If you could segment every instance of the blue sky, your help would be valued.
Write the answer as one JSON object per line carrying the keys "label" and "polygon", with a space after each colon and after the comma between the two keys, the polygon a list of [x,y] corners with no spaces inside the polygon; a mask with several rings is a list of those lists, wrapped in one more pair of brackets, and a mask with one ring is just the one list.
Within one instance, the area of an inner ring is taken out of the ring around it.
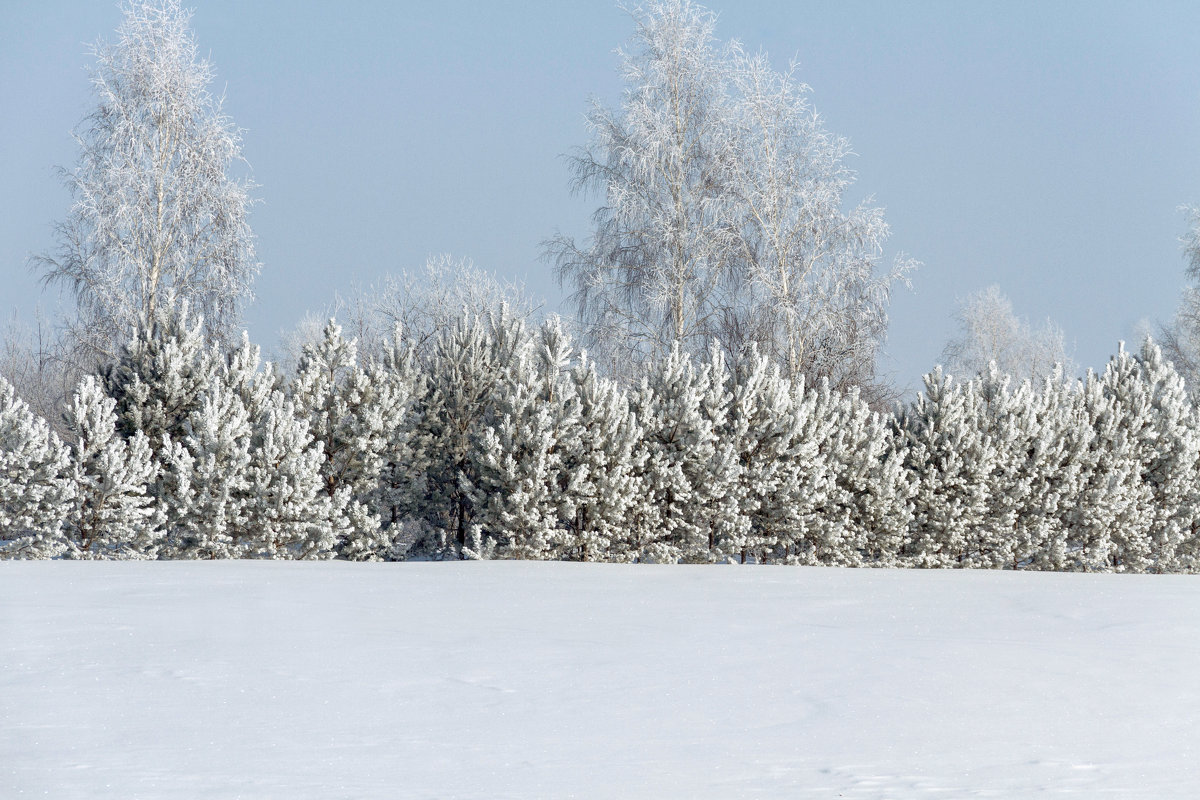
{"label": "blue sky", "polygon": [[[1169,319],[1185,282],[1179,240],[1187,226],[1179,205],[1200,202],[1200,4],[1073,2],[740,2],[708,5],[719,13],[718,34],[767,51],[781,68],[793,57],[827,126],[852,141],[859,178],[853,199],[872,194],[893,228],[888,258],[901,251],[924,262],[911,291],[897,292],[883,369],[903,387],[916,388],[952,332],[955,299],[994,283],[1009,295],[1017,312],[1037,321],[1050,317],[1062,326],[1081,366],[1102,367],[1120,339],[1132,339],[1139,321]],[[621,89],[614,51],[633,31],[629,17],[611,2],[254,2],[187,0],[201,50],[214,62],[228,113],[244,131],[244,150],[262,201],[251,215],[263,268],[246,320],[252,336],[267,349],[307,311],[401,268],[418,268],[429,254],[451,253],[526,284],[558,309],[564,296],[539,253],[540,242],[557,231],[584,236],[596,198],[570,196],[563,154],[587,141],[584,115],[589,95],[615,104]],[[0,0],[0,315],[57,305],[24,265],[29,254],[52,248],[51,225],[66,214],[69,198],[52,171],[77,157],[70,130],[89,110],[86,44],[113,34],[121,14],[109,0]]]}

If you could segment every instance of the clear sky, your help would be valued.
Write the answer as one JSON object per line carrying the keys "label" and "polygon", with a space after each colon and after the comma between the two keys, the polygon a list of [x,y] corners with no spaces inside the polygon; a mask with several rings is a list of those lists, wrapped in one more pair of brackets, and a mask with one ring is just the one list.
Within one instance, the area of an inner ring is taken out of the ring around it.
{"label": "clear sky", "polygon": [[[893,228],[888,260],[899,250],[924,262],[911,290],[897,292],[883,369],[903,387],[916,388],[953,330],[955,299],[994,283],[1009,295],[1019,315],[1059,322],[1081,366],[1102,367],[1120,339],[1133,339],[1139,321],[1169,319],[1185,283],[1179,238],[1187,228],[1179,205],[1200,202],[1200,4],[1192,2],[864,2],[860,0],[713,0],[720,37],[767,50],[781,68],[793,57],[828,128],[852,141],[859,178],[853,199],[872,194]],[[633,24],[614,2],[262,2],[187,0],[200,47],[216,67],[226,111],[244,131],[244,148],[261,201],[251,216],[263,269],[245,318],[253,338],[267,349],[308,310],[401,268],[417,268],[431,254],[450,253],[525,283],[554,310],[564,301],[550,268],[538,258],[541,241],[558,231],[583,237],[597,198],[570,196],[563,154],[587,141],[584,115],[589,95],[615,104],[621,89],[614,49],[628,40]],[[75,161],[71,129],[90,109],[87,44],[114,35],[121,13],[110,0],[0,0],[0,314],[58,304],[25,267],[28,255],[52,248],[52,223],[65,215],[70,199],[52,169]]]}

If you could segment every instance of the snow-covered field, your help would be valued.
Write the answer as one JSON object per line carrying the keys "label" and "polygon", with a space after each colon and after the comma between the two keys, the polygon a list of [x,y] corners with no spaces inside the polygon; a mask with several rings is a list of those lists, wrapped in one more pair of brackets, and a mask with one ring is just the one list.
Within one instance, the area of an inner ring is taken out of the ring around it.
{"label": "snow-covered field", "polygon": [[1200,578],[737,567],[660,567],[531,563],[377,564],[248,562],[136,563],[0,563],[0,797],[100,798],[312,798],[794,798],[1021,797],[1050,794],[1129,798],[1196,797],[1200,781]]}

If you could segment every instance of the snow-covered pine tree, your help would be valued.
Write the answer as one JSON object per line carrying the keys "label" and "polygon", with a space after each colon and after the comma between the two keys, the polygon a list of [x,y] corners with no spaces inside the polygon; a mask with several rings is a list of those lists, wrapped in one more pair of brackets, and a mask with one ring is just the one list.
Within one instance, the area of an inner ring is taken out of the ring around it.
{"label": "snow-covered pine tree", "polygon": [[[1094,434],[1084,412],[1080,382],[1065,382],[1057,371],[1042,381],[1041,391],[1035,391],[1031,381],[1026,381],[1006,398],[1007,412],[1020,436],[1006,438],[1001,459],[1006,465],[992,474],[992,507],[1007,505],[1011,513],[1002,508],[992,512],[994,517],[1009,519],[1013,527],[1008,547],[1011,569],[1067,569],[1070,532],[1069,516],[1082,493],[1088,454]],[[1007,497],[1008,484],[1020,487]]]}
{"label": "snow-covered pine tree", "polygon": [[322,444],[313,440],[306,419],[299,416],[293,404],[282,391],[274,390],[255,410],[252,422],[252,436],[241,518],[243,529],[236,539],[240,544],[239,555],[283,559],[332,558],[339,542],[344,542],[352,529],[347,509],[350,500],[348,487],[343,487],[330,496],[322,467],[325,463]]}
{"label": "snow-covered pine tree", "polygon": [[200,402],[187,419],[182,436],[176,440],[166,440],[162,453],[167,488],[167,541],[165,552],[168,557],[206,559],[243,557],[255,544],[245,541],[242,534],[248,528],[243,515],[247,495],[252,431],[250,411],[237,390],[227,382],[223,373],[214,375],[200,397]]}
{"label": "snow-covered pine tree", "polygon": [[50,429],[46,421],[36,416],[5,379],[0,376],[0,558],[47,558],[61,555],[67,547],[62,533],[62,521],[70,516],[75,488],[71,479],[69,450]]}
{"label": "snow-covered pine tree", "polygon": [[625,561],[634,558],[626,544],[629,530],[639,528],[639,519],[645,515],[646,495],[641,477],[644,473],[645,451],[639,447],[643,432],[630,409],[628,394],[614,381],[605,379],[598,374],[595,364],[583,352],[570,371],[571,391],[579,407],[579,435],[572,447],[564,450],[562,456],[568,481],[565,496],[569,504],[552,551],[557,558],[585,561]]}
{"label": "snow-covered pine tree", "polygon": [[807,436],[818,443],[818,453],[814,461],[821,465],[822,489],[815,514],[817,523],[810,535],[812,559],[820,563],[848,566],[872,565],[893,566],[903,546],[912,516],[910,501],[914,488],[904,467],[902,454],[896,450],[887,421],[871,409],[856,388],[841,392],[831,391],[827,382],[822,381],[816,392],[809,393],[813,406]]}
{"label": "snow-covered pine tree", "polygon": [[1019,534],[1021,513],[1028,506],[1032,490],[1032,477],[1027,462],[1035,433],[1034,427],[1032,385],[1027,380],[1011,391],[1012,376],[1000,371],[995,362],[991,362],[972,382],[978,395],[977,423],[995,452],[991,470],[985,475],[987,503],[983,524],[976,528],[976,538],[967,548],[975,554],[971,566],[995,569],[1012,567],[1029,558],[1033,542],[1021,542]]}
{"label": "snow-covered pine tree", "polygon": [[484,430],[494,419],[497,387],[527,339],[524,322],[503,306],[487,320],[469,314],[458,318],[440,335],[429,360],[427,390],[416,410],[416,436],[426,442],[429,461],[425,494],[419,503],[432,540],[416,544],[418,551],[427,550],[434,555],[461,558],[491,557],[496,541],[488,539],[477,524],[474,488],[479,481],[472,452]]}
{"label": "snow-covered pine tree", "polygon": [[153,457],[148,437],[139,430],[127,439],[117,433],[116,401],[104,394],[95,376],[85,376],[65,414],[68,429],[76,436],[71,449],[75,490],[74,506],[66,522],[70,557],[78,558],[108,558],[137,559],[156,558],[163,534],[163,510],[150,491],[160,466]]}
{"label": "snow-covered pine tree", "polygon": [[471,450],[472,472],[478,476],[474,484],[472,501],[477,511],[476,523],[484,535],[496,541],[498,555],[526,559],[545,559],[553,554],[560,527],[560,519],[572,515],[567,492],[570,482],[562,454],[577,449],[580,433],[579,407],[566,373],[572,353],[570,340],[557,316],[549,318],[529,341],[520,346],[495,389],[493,417]]}
{"label": "snow-covered pine tree", "polygon": [[631,531],[630,545],[638,560],[662,563],[682,560],[707,560],[715,542],[727,531],[728,496],[736,494],[736,462],[731,448],[722,449],[719,437],[729,401],[714,391],[714,379],[724,384],[723,365],[712,362],[698,366],[676,345],[666,358],[651,363],[632,399],[633,409],[644,431],[641,446],[647,454],[643,474],[649,510]]}
{"label": "snow-covered pine tree", "polygon": [[206,345],[202,320],[191,315],[188,304],[170,302],[158,307],[152,323],[138,328],[123,346],[118,361],[101,369],[100,383],[105,393],[115,401],[117,433],[128,442],[140,432],[146,437],[157,467],[157,475],[148,491],[161,513],[166,536],[161,545],[160,557],[178,557],[189,548],[179,539],[181,523],[187,519],[193,466],[191,457],[181,443],[191,419],[199,410],[205,393],[217,375],[221,360],[219,351]]}
{"label": "snow-covered pine tree", "polygon": [[413,540],[420,537],[423,498],[427,496],[430,453],[428,431],[416,424],[428,392],[429,378],[417,365],[415,347],[397,324],[390,339],[382,342],[380,359],[372,365],[375,372],[375,379],[392,384],[392,396],[407,398],[402,416],[389,421],[389,435],[383,447],[383,460],[377,484],[369,499],[371,511],[378,516],[391,544],[388,558],[402,558]]}
{"label": "snow-covered pine tree", "polygon": [[395,430],[405,424],[411,390],[406,382],[394,380],[396,373],[374,366],[359,365],[356,340],[343,337],[341,328],[332,318],[324,329],[321,341],[304,346],[290,390],[299,414],[308,420],[312,435],[325,448],[322,475],[331,501],[344,489],[349,495],[348,513],[353,529],[338,543],[339,554],[346,558],[358,560],[384,558],[390,550],[390,538],[382,532],[380,519],[370,508],[385,462],[385,452],[395,438]]}
{"label": "snow-covered pine tree", "polygon": [[835,478],[839,485],[847,486],[854,500],[851,515],[851,524],[865,532],[866,542],[864,564],[883,567],[897,567],[903,564],[902,558],[912,525],[914,510],[913,500],[917,485],[914,474],[906,467],[906,444],[896,427],[891,424],[891,415],[873,413],[861,399],[851,405],[852,412],[844,416],[850,423],[849,437],[860,444],[853,452],[860,454],[849,466],[835,469]]}
{"label": "snow-covered pine tree", "polygon": [[1140,571],[1150,557],[1150,508],[1153,493],[1143,479],[1138,442],[1152,425],[1149,400],[1136,359],[1126,352],[1122,343],[1101,377],[1089,372],[1083,383],[1081,401],[1086,422],[1094,433],[1085,461],[1079,498],[1067,515],[1067,524],[1071,533],[1067,557],[1073,568],[1088,571]]}
{"label": "snow-covered pine tree", "polygon": [[739,466],[736,485],[737,500],[743,525],[718,543],[714,555],[718,559],[731,557],[744,563],[750,557],[763,561],[770,557],[792,560],[815,521],[813,512],[824,497],[826,473],[819,455],[820,444],[812,430],[814,405],[811,397],[805,398],[803,376],[792,382],[782,378],[778,368],[752,348],[742,353],[731,372],[730,405],[721,437],[733,447]]}
{"label": "snow-covered pine tree", "polygon": [[184,425],[182,438],[167,441],[162,454],[173,494],[168,511],[170,553],[176,557],[199,558],[283,557],[288,558],[332,557],[333,542],[350,527],[345,514],[348,491],[329,497],[325,491],[321,471],[323,451],[282,391],[272,367],[261,368],[259,350],[243,336],[242,345],[223,358],[214,348],[212,357],[219,366]]}
{"label": "snow-covered pine tree", "polygon": [[155,455],[163,446],[164,436],[176,442],[182,437],[186,421],[199,404],[201,395],[208,387],[219,366],[219,360],[205,342],[203,319],[192,316],[187,301],[160,306],[150,327],[139,327],[122,349],[119,360],[101,370],[101,382],[105,393],[116,401],[117,426],[119,433],[128,439],[140,431],[146,436]]}
{"label": "snow-covered pine tree", "polygon": [[1153,425],[1140,442],[1143,481],[1149,486],[1153,499],[1150,509],[1150,527],[1151,563],[1145,567],[1161,573],[1189,568],[1194,562],[1197,547],[1196,530],[1200,523],[1200,497],[1196,489],[1200,482],[1200,430],[1197,423],[1197,410],[1189,400],[1184,381],[1154,342],[1146,339],[1137,358],[1149,397]]}
{"label": "snow-covered pine tree", "polygon": [[684,554],[686,559],[701,562],[717,560],[717,553],[734,549],[723,543],[744,541],[749,530],[749,522],[739,504],[739,490],[741,466],[735,443],[729,438],[721,435],[728,426],[729,409],[733,399],[734,377],[729,367],[722,347],[715,340],[710,347],[708,361],[703,368],[708,371],[707,391],[703,395],[701,408],[715,435],[715,447],[712,459],[707,466],[707,482],[701,491],[706,512],[701,518],[708,531],[708,546],[695,554]]}
{"label": "snow-covered pine tree", "polygon": [[978,543],[984,538],[989,507],[988,478],[995,465],[995,451],[980,425],[977,386],[973,383],[954,385],[939,367],[925,376],[925,391],[897,417],[897,424],[903,433],[906,465],[916,479],[910,535],[903,556],[916,567],[974,566],[979,562]]}

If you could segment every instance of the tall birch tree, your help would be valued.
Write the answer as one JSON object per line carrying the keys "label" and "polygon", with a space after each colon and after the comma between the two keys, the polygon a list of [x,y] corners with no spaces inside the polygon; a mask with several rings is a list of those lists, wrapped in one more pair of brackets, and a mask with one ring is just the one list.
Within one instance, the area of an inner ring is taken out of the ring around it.
{"label": "tall birch tree", "polygon": [[46,281],[66,286],[78,300],[78,314],[71,333],[81,356],[111,359],[136,325],[149,326],[170,296],[188,301],[203,318],[207,339],[227,338],[236,324],[241,305],[251,297],[251,284],[259,268],[248,220],[251,183],[230,177],[230,168],[241,159],[241,134],[222,110],[222,100],[208,90],[215,74],[211,63],[200,57],[190,26],[190,13],[175,0],[132,0],[123,6],[124,18],[113,43],[99,42],[91,49],[96,62],[90,79],[98,104],[75,131],[80,153],[76,166],[62,174],[74,200],[66,219],[57,225],[58,251],[38,259]]}

